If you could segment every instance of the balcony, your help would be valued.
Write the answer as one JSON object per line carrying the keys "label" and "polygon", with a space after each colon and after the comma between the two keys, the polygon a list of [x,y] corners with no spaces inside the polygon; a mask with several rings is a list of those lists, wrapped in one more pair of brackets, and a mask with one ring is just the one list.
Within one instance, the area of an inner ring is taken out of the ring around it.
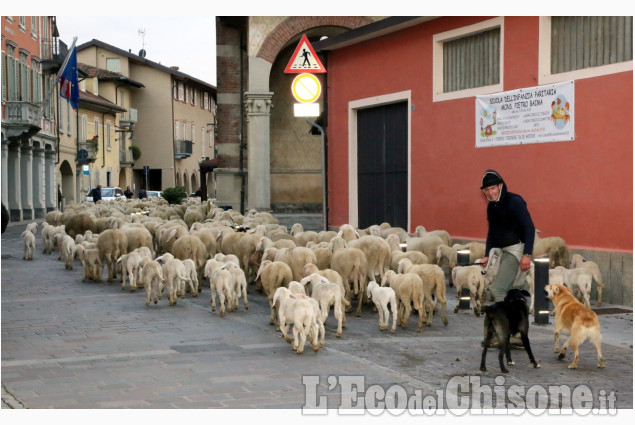
{"label": "balcony", "polygon": [[193,142],[188,140],[175,140],[175,159],[181,159],[186,158],[192,155],[192,148]]}
{"label": "balcony", "polygon": [[25,140],[30,138],[41,130],[40,123],[40,106],[29,102],[11,101],[5,102],[6,112],[6,116],[2,124],[7,130],[7,138],[11,140]]}
{"label": "balcony", "polygon": [[92,140],[87,140],[86,142],[82,142],[78,143],[77,162],[79,164],[84,164],[91,163],[95,161],[97,157],[98,144]]}
{"label": "balcony", "polygon": [[130,166],[134,165],[135,161],[133,158],[133,153],[130,149],[126,149],[124,150],[120,150],[119,153],[119,161],[121,166]]}

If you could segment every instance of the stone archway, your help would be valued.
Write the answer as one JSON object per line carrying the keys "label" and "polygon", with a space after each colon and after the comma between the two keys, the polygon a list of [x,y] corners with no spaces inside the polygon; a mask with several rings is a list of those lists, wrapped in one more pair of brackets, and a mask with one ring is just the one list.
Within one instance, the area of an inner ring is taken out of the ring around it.
{"label": "stone archway", "polygon": [[68,161],[64,160],[59,166],[59,170],[61,177],[60,187],[66,206],[71,202],[78,202],[75,198],[75,174],[73,169]]}
{"label": "stone archway", "polygon": [[189,180],[187,176],[187,171],[184,171],[183,174],[182,178],[183,180],[183,185],[185,189],[185,192],[189,195],[191,192],[190,188],[190,184]]}
{"label": "stone archway", "polygon": [[198,190],[199,186],[197,176],[195,172],[193,172],[191,176],[191,191],[194,192],[197,190]]}

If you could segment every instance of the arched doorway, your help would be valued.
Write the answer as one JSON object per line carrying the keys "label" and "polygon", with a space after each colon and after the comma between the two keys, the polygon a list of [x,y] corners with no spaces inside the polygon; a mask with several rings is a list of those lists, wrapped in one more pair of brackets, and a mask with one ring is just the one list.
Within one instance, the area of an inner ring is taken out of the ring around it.
{"label": "arched doorway", "polygon": [[125,168],[122,168],[119,173],[119,181],[118,186],[123,189],[125,190],[126,186],[129,186],[129,183],[127,181]]}
{"label": "arched doorway", "polygon": [[183,174],[183,185],[185,189],[185,192],[189,195],[191,192],[190,187],[189,180],[187,176],[187,172],[186,170]]}
{"label": "arched doorway", "polygon": [[66,205],[72,202],[77,202],[75,194],[75,180],[74,171],[70,164],[66,159],[60,164],[59,169],[61,176],[60,189]]}
{"label": "arched doorway", "polygon": [[191,189],[193,193],[199,189],[199,186],[197,182],[197,178],[196,173],[192,173],[191,178]]}

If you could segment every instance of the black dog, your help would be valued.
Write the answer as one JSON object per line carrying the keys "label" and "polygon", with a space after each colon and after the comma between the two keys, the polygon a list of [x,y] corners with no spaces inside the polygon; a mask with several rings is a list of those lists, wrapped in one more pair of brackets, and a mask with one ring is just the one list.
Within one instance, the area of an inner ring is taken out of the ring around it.
{"label": "black dog", "polygon": [[503,360],[503,354],[505,353],[508,365],[514,365],[510,352],[510,336],[519,332],[524,346],[531,362],[535,368],[539,367],[532,353],[528,337],[529,322],[528,318],[529,314],[525,298],[531,296],[526,290],[510,289],[505,297],[504,301],[487,306],[482,307],[482,311],[485,315],[484,323],[485,333],[480,369],[482,371],[487,371],[485,366],[488,343],[493,337],[495,333],[499,341],[499,353],[498,357],[502,373],[508,373]]}

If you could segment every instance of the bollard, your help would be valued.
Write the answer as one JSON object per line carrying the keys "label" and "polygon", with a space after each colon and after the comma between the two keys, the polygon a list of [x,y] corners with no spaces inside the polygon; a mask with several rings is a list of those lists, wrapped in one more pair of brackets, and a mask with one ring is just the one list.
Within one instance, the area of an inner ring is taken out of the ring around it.
{"label": "bollard", "polygon": [[534,276],[534,324],[549,324],[549,301],[544,287],[549,284],[549,258],[540,259],[534,259],[534,265],[535,269]]}
{"label": "bollard", "polygon": [[399,245],[401,250],[403,251],[401,252],[406,252],[407,250],[407,243],[403,242],[402,241]]}
{"label": "bollard", "polygon": [[[470,310],[470,293],[469,288],[462,288],[459,301],[459,310]],[[457,266],[465,266],[469,265],[470,255],[470,251],[467,249],[457,251]]]}

